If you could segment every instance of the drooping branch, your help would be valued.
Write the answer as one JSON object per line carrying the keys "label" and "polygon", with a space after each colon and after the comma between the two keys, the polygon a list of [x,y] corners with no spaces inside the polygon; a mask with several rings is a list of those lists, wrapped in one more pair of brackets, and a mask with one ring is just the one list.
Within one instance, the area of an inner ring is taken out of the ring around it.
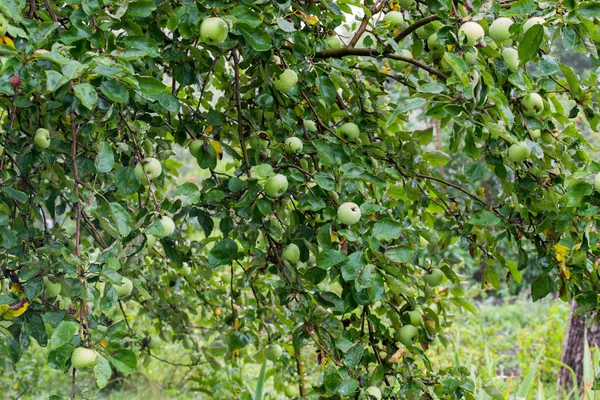
{"label": "drooping branch", "polygon": [[[432,15],[427,17],[426,17],[417,21],[400,32],[394,37],[394,42],[399,43],[403,39],[422,26],[426,25],[432,22],[441,19],[436,15]],[[385,48],[385,51],[392,51],[392,47],[388,44]]]}
{"label": "drooping branch", "polygon": [[334,58],[340,58],[348,56],[382,57],[392,58],[393,59],[406,62],[414,65],[434,75],[438,76],[445,81],[450,77],[442,72],[422,62],[409,57],[406,57],[391,53],[388,51],[378,51],[377,49],[365,48],[341,48],[339,49],[328,49],[315,53],[314,57],[319,59]]}
{"label": "drooping branch", "polygon": [[[353,37],[347,46],[349,48],[354,48],[360,39],[360,38],[365,31],[367,27],[369,21],[372,15],[378,13],[383,7],[386,2],[382,1],[372,7],[368,8],[369,13],[365,12],[360,25]],[[365,0],[365,4],[367,3]]]}

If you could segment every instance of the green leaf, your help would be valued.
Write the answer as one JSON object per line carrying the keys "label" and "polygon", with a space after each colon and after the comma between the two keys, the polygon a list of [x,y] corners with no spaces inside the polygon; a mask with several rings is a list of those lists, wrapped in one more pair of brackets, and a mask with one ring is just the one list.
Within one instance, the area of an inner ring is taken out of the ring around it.
{"label": "green leaf", "polygon": [[592,194],[594,188],[590,184],[584,181],[580,180],[581,181],[577,181],[569,187],[566,198],[567,198],[567,207],[573,207],[579,205],[585,196]]}
{"label": "green leaf", "polygon": [[531,283],[531,295],[534,302],[547,296],[552,290],[552,286],[553,286],[551,277],[547,275],[543,275]]}
{"label": "green leaf", "polygon": [[56,71],[52,70],[46,70],[46,90],[51,93],[53,92],[68,82],[68,80],[60,73]]}
{"label": "green leaf", "polygon": [[443,57],[444,59],[457,75],[461,83],[465,86],[469,84],[469,77],[470,69],[461,57],[454,53],[445,52]]}
{"label": "green leaf", "polygon": [[181,197],[183,205],[191,205],[200,202],[200,191],[197,185],[191,182],[187,182],[182,185],[178,186],[175,190],[173,194],[174,197]]}
{"label": "green leaf", "polygon": [[239,6],[230,11],[230,15],[236,19],[235,24],[238,25],[243,24],[241,25],[246,25],[252,28],[256,28],[262,24],[262,20],[259,14],[256,13],[249,8],[245,6]]}
{"label": "green leaf", "polygon": [[118,190],[124,195],[129,195],[134,193],[138,191],[141,185],[135,174],[134,168],[130,167],[122,167],[116,171],[115,178],[115,183]]}
{"label": "green leaf", "polygon": [[98,96],[94,88],[91,84],[87,83],[82,83],[74,85],[74,92],[76,96],[86,108],[91,109],[95,106],[98,100]]}
{"label": "green leaf", "polygon": [[109,363],[105,357],[98,355],[96,363],[94,367],[94,375],[97,386],[101,389],[105,387],[108,383],[112,375],[112,370]]}
{"label": "green leaf", "polygon": [[331,191],[335,190],[336,184],[336,182],[334,178],[329,174],[324,173],[322,172],[318,172],[314,177],[315,181],[319,186],[325,190],[330,191]]}
{"label": "green leaf", "polygon": [[51,337],[50,341],[50,345],[51,349],[56,349],[70,342],[79,329],[79,323],[72,321],[62,321],[54,330]]}
{"label": "green leaf", "polygon": [[317,255],[316,263],[319,268],[327,270],[335,265],[339,264],[346,259],[346,255],[342,252],[331,249],[326,250],[322,251]]}
{"label": "green leaf", "polygon": [[337,89],[334,83],[329,77],[325,76],[319,76],[316,80],[316,84],[323,98],[327,103],[331,103],[335,102],[337,95]]}
{"label": "green leaf", "polygon": [[117,103],[124,103],[128,101],[129,97],[129,92],[127,87],[123,84],[113,79],[108,78],[104,78],[100,87],[100,91],[108,98],[113,101]]}
{"label": "green leaf", "polygon": [[162,82],[154,78],[139,76],[135,77],[137,78],[139,84],[139,88],[142,93],[152,96],[160,94],[165,91],[166,87]]}
{"label": "green leaf", "polygon": [[486,226],[494,226],[498,224],[502,221],[501,219],[491,212],[487,211],[481,211],[472,217],[467,222],[473,225]]}
{"label": "green leaf", "polygon": [[136,368],[137,364],[137,358],[134,352],[129,350],[124,349],[120,349],[110,356],[109,357],[110,362],[116,369],[125,374],[130,374]]}
{"label": "green leaf", "polygon": [[582,16],[586,18],[600,18],[600,2],[596,1],[587,1],[580,3],[577,12]]}
{"label": "green leaf", "polygon": [[523,38],[519,44],[518,51],[519,59],[522,64],[534,59],[537,55],[540,46],[544,38],[544,26],[541,24],[536,24],[528,29]]}
{"label": "green leaf", "polygon": [[227,239],[217,242],[211,250],[208,257],[208,264],[213,267],[228,264],[236,257],[238,249],[238,245],[234,240],[230,239]]}
{"label": "green leaf", "polygon": [[97,154],[95,164],[96,164],[96,168],[99,173],[106,173],[110,172],[113,168],[115,162],[114,155],[111,147],[108,143],[104,142],[99,145],[100,149]]}
{"label": "green leaf", "polygon": [[156,4],[151,0],[140,0],[129,3],[128,8],[128,13],[133,16],[140,17],[147,17],[151,15],[154,10],[156,10]]}
{"label": "green leaf", "polygon": [[375,223],[371,233],[371,236],[379,240],[386,241],[394,240],[399,238],[402,232],[402,225],[390,219],[385,219]]}
{"label": "green leaf", "polygon": [[393,262],[400,263],[406,263],[410,261],[414,255],[415,250],[412,246],[408,245],[401,245],[397,247],[390,248],[385,251],[385,256]]}
{"label": "green leaf", "polygon": [[266,31],[262,30],[248,30],[244,27],[240,27],[240,30],[244,38],[250,45],[254,50],[259,52],[266,51],[270,50],[272,46],[271,43],[271,37]]}
{"label": "green leaf", "polygon": [[345,281],[351,281],[355,280],[360,270],[367,264],[363,252],[359,251],[349,255],[344,263],[341,268],[342,276]]}
{"label": "green leaf", "polygon": [[447,154],[443,152],[438,150],[433,150],[435,151],[427,152],[423,153],[423,159],[427,161],[430,166],[435,167],[439,167],[445,165],[450,161],[451,161],[451,157]]}
{"label": "green leaf", "polygon": [[581,88],[579,83],[580,79],[570,67],[564,64],[560,63],[559,66],[566,78],[571,94],[576,97],[580,97],[582,94]]}
{"label": "green leaf", "polygon": [[398,105],[396,109],[391,113],[387,120],[386,125],[389,128],[392,124],[396,123],[396,121],[399,115],[403,115],[412,110],[422,107],[426,104],[426,100],[422,98],[418,97],[419,98],[414,98],[407,100],[401,101]]}

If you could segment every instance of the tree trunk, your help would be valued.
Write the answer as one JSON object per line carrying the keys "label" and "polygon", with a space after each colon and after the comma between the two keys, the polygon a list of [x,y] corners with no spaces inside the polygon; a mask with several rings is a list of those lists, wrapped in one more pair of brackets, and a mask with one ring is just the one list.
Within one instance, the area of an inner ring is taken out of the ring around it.
{"label": "tree trunk", "polygon": [[[573,313],[578,307],[575,302],[571,302],[570,314],[565,337],[562,357],[561,361],[570,367],[575,372],[578,384],[581,385],[583,373],[584,339],[586,329],[585,326],[586,318],[581,316],[573,317]],[[559,372],[558,381],[558,387],[567,393],[573,388],[572,373],[567,369],[561,367]],[[587,339],[589,346],[600,345],[600,325],[593,324],[587,331]]]}

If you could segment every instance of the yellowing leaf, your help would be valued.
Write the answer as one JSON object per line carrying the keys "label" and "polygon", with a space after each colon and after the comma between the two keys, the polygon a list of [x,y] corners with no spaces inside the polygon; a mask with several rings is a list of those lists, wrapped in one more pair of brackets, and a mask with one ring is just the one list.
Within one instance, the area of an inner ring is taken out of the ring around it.
{"label": "yellowing leaf", "polygon": [[217,316],[221,314],[221,309],[219,308],[218,307],[215,311],[215,315],[217,315]]}
{"label": "yellowing leaf", "polygon": [[338,237],[337,232],[333,231],[331,233],[331,242],[334,243],[339,241]]}
{"label": "yellowing leaf", "polygon": [[23,293],[23,286],[17,283],[13,282],[11,284],[10,291],[15,294],[19,294]]}
{"label": "yellowing leaf", "polygon": [[99,343],[102,347],[106,348],[108,344],[108,340],[105,338],[101,338],[103,339],[100,339]]}
{"label": "yellowing leaf", "polygon": [[308,24],[313,25],[319,22],[319,20],[317,16],[310,14],[305,20]]}
{"label": "yellowing leaf", "polygon": [[13,41],[10,37],[6,36],[2,36],[1,38],[0,36],[0,44],[5,44],[13,48],[15,48],[14,42]]}
{"label": "yellowing leaf", "polygon": [[239,330],[240,325],[240,321],[239,319],[235,319],[234,324],[234,328],[235,330]]}
{"label": "yellowing leaf", "polygon": [[214,129],[213,125],[208,125],[205,130],[205,134],[210,135],[208,134],[212,133],[213,129]]}
{"label": "yellowing leaf", "polygon": [[555,257],[558,262],[562,264],[566,263],[566,257],[569,251],[569,248],[558,243],[554,245],[554,247],[556,251],[556,255]]}
{"label": "yellowing leaf", "polygon": [[391,10],[395,11],[399,11],[400,10],[400,6],[399,4],[395,2],[391,2],[389,5]]}
{"label": "yellowing leaf", "polygon": [[211,141],[210,143],[213,148],[217,154],[217,156],[218,160],[221,160],[223,155],[223,151],[222,147],[218,141]]}
{"label": "yellowing leaf", "polygon": [[25,298],[14,304],[10,305],[6,304],[0,304],[0,320],[4,320],[9,321],[23,314],[28,308],[29,302],[27,298]]}

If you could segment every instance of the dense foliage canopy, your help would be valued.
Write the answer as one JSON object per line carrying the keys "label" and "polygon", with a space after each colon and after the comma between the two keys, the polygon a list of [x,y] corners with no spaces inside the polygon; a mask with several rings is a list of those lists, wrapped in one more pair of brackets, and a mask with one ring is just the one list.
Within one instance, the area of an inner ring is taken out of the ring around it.
{"label": "dense foliage canopy", "polygon": [[[504,280],[520,280],[525,267],[537,276],[530,289],[535,300],[556,291],[563,299],[576,299],[582,314],[597,312],[599,237],[596,230],[600,201],[593,178],[600,166],[588,157],[582,126],[598,130],[598,75],[578,77],[567,62],[552,55],[556,46],[585,53],[598,66],[600,2],[519,0],[515,2],[432,0],[370,1],[160,0],[0,0],[0,105],[2,118],[0,172],[0,273],[5,280],[0,293],[0,357],[7,372],[34,341],[49,348],[47,366],[77,375],[92,370],[98,385],[104,387],[114,371],[127,374],[151,354],[154,340],[181,341],[192,351],[192,365],[213,367],[197,377],[199,389],[218,399],[249,391],[240,365],[268,359],[277,364],[276,388],[290,396],[359,397],[417,399],[472,398],[479,390],[501,399],[492,386],[476,387],[469,370],[429,364],[426,351],[433,341],[447,342],[443,329],[456,309],[474,310],[461,289],[460,260],[448,256],[449,248],[462,248],[485,267],[482,286],[498,288]],[[182,183],[178,173],[189,151],[206,174],[203,179]],[[418,115],[433,121],[450,136],[441,146],[440,131],[413,123]],[[485,175],[501,189],[487,192],[480,182]],[[139,330],[139,321],[153,321],[153,332]],[[459,168],[443,168],[457,157],[465,161]],[[498,242],[508,243],[501,254]]]}

